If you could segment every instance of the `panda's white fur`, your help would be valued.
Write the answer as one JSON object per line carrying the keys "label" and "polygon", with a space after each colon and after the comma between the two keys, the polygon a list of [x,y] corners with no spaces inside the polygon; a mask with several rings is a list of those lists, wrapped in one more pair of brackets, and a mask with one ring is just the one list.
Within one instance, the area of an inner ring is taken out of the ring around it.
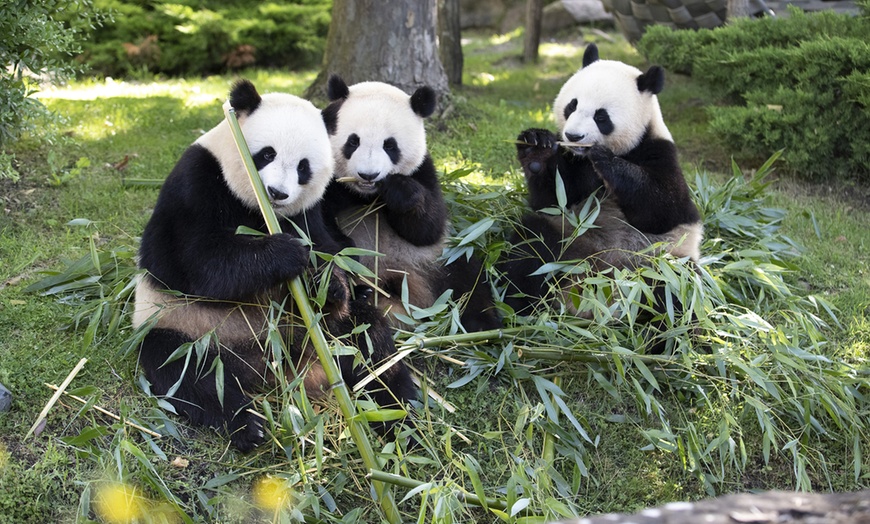
{"label": "panda's white fur", "polygon": [[[332,152],[328,135],[316,131],[324,127],[321,113],[311,102],[289,94],[279,93],[268,93],[263,95],[259,108],[251,114],[243,113],[237,116],[250,151],[255,152],[269,146],[275,148],[277,155],[274,161],[258,171],[265,187],[275,188],[288,196],[280,200],[272,200],[275,212],[283,216],[291,216],[312,207],[320,200],[333,172]],[[233,138],[228,122],[224,120],[195,141],[210,151],[219,161],[223,170],[225,180],[234,194],[252,209],[258,209],[256,196]],[[295,173],[301,159],[308,159],[312,174],[311,179],[305,186],[300,185]],[[224,111],[230,106],[228,100],[224,105]]]}
{"label": "panda's white fur", "polygon": [[[368,81],[355,84],[349,87],[348,101],[342,107],[335,132],[331,137],[334,154],[336,178],[353,177],[353,189],[360,193],[371,193],[375,191],[375,184],[390,175],[411,175],[421,166],[427,154],[426,135],[423,117],[412,109],[409,96],[398,88],[385,83]],[[384,150],[385,141],[390,139],[401,140],[400,160],[395,164]],[[359,147],[349,159],[342,152],[348,136],[353,134],[360,137]],[[374,175],[373,179],[362,179],[361,173]]]}
{"label": "panda's white fur", "polygon": [[[643,74],[639,69],[621,62],[610,60],[597,60],[574,74],[562,87],[553,104],[554,118],[563,140],[571,142],[566,135],[582,136],[582,143],[605,145],[617,155],[625,154],[636,147],[647,131],[652,137],[664,139],[673,142],[672,136],[664,122],[656,94],[646,91],[640,91],[637,87],[637,78]],[[602,134],[593,119],[598,108],[606,108],[617,132],[611,136]],[[576,109],[566,119],[564,110],[574,98],[578,101]]]}

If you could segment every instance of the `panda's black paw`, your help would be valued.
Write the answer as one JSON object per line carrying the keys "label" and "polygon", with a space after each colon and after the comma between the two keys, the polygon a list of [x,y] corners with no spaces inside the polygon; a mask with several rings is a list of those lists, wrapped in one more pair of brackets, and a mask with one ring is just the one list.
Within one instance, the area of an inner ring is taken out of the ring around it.
{"label": "panda's black paw", "polygon": [[265,236],[263,240],[267,245],[269,258],[274,261],[276,268],[274,272],[272,284],[280,284],[299,276],[309,265],[309,256],[310,248],[299,241],[299,239],[287,233]]}
{"label": "panda's black paw", "polygon": [[547,169],[549,161],[554,157],[558,150],[558,137],[548,130],[532,128],[521,132],[517,138],[517,152],[518,158],[527,176],[540,174]]}
{"label": "panda's black paw", "polygon": [[330,275],[327,290],[326,302],[333,314],[343,317],[348,314],[348,303],[350,299],[350,287],[349,278],[346,272],[342,269],[335,267],[334,266]]}
{"label": "panda's black paw", "polygon": [[390,175],[378,185],[378,191],[387,208],[394,212],[401,213],[407,213],[417,209],[421,209],[425,201],[425,188],[419,183],[408,176],[400,175]]}
{"label": "panda's black paw", "polygon": [[230,440],[234,447],[243,453],[248,453],[265,441],[265,432],[260,418],[252,413],[242,412],[237,415],[230,423],[228,429],[230,433]]}
{"label": "panda's black paw", "polygon": [[592,163],[594,168],[600,173],[599,169],[604,169],[611,165],[613,161],[616,157],[610,149],[601,145],[595,145],[588,149],[587,157]]}
{"label": "panda's black paw", "polygon": [[366,285],[356,285],[353,289],[353,293],[354,301],[365,303],[369,303],[374,295],[374,290],[370,286]]}

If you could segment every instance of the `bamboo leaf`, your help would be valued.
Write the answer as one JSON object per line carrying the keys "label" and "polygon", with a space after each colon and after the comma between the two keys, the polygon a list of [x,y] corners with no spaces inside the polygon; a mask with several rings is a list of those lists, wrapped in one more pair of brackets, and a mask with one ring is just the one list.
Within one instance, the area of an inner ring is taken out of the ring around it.
{"label": "bamboo leaf", "polygon": [[472,456],[468,455],[464,455],[464,468],[470,479],[474,491],[481,503],[484,510],[488,510],[489,508],[486,499],[484,487],[478,472],[479,466]]}
{"label": "bamboo leaf", "polygon": [[456,235],[457,237],[461,239],[457,246],[463,246],[472,242],[482,235],[492,227],[495,221],[492,217],[487,217],[471,225]]}

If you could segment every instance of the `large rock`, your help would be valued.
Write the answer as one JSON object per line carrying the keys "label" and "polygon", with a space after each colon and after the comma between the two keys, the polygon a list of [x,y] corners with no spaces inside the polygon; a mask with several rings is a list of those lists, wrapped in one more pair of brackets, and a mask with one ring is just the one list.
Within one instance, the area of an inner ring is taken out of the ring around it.
{"label": "large rock", "polygon": [[460,21],[462,29],[474,28],[492,30],[499,33],[505,33],[525,24],[526,0],[460,0]]}
{"label": "large rock", "polygon": [[561,2],[556,2],[553,4],[561,4],[568,13],[579,23],[602,22],[613,22],[613,16],[605,10],[602,0],[561,0]]}
{"label": "large rock", "polygon": [[870,489],[852,493],[806,493],[775,491],[755,494],[736,494],[695,502],[676,502],[657,508],[644,510],[634,515],[610,514],[566,521],[562,524],[737,524],[741,523],[762,524],[788,523],[793,524],[870,524]]}
{"label": "large rock", "polygon": [[12,395],[10,391],[3,386],[3,384],[0,384],[0,412],[4,412],[8,411],[11,407],[12,403]]}

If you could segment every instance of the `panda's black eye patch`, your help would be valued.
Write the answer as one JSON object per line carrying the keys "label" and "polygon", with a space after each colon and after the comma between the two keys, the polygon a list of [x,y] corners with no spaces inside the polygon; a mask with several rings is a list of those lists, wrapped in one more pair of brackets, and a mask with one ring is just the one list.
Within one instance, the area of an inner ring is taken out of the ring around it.
{"label": "panda's black eye patch", "polygon": [[564,113],[564,118],[567,119],[576,109],[578,104],[578,100],[575,98],[570,101],[566,106],[563,113]]}
{"label": "panda's black eye patch", "polygon": [[260,150],[252,156],[255,166],[259,171],[274,161],[277,155],[275,149],[269,146],[267,146]]}
{"label": "panda's black eye patch", "polygon": [[360,144],[360,140],[358,134],[352,133],[347,139],[342,149],[343,154],[346,159],[350,159],[354,152],[359,148]]}
{"label": "panda's black eye patch", "polygon": [[602,108],[596,110],[593,119],[600,131],[604,135],[609,135],[614,131],[615,127],[606,109]]}
{"label": "panda's black eye patch", "polygon": [[312,174],[310,164],[307,158],[300,161],[297,167],[298,181],[299,185],[305,185],[311,180]]}
{"label": "panda's black eye patch", "polygon": [[385,151],[393,164],[398,164],[401,154],[398,144],[395,138],[391,137],[384,141],[383,146],[384,151]]}

